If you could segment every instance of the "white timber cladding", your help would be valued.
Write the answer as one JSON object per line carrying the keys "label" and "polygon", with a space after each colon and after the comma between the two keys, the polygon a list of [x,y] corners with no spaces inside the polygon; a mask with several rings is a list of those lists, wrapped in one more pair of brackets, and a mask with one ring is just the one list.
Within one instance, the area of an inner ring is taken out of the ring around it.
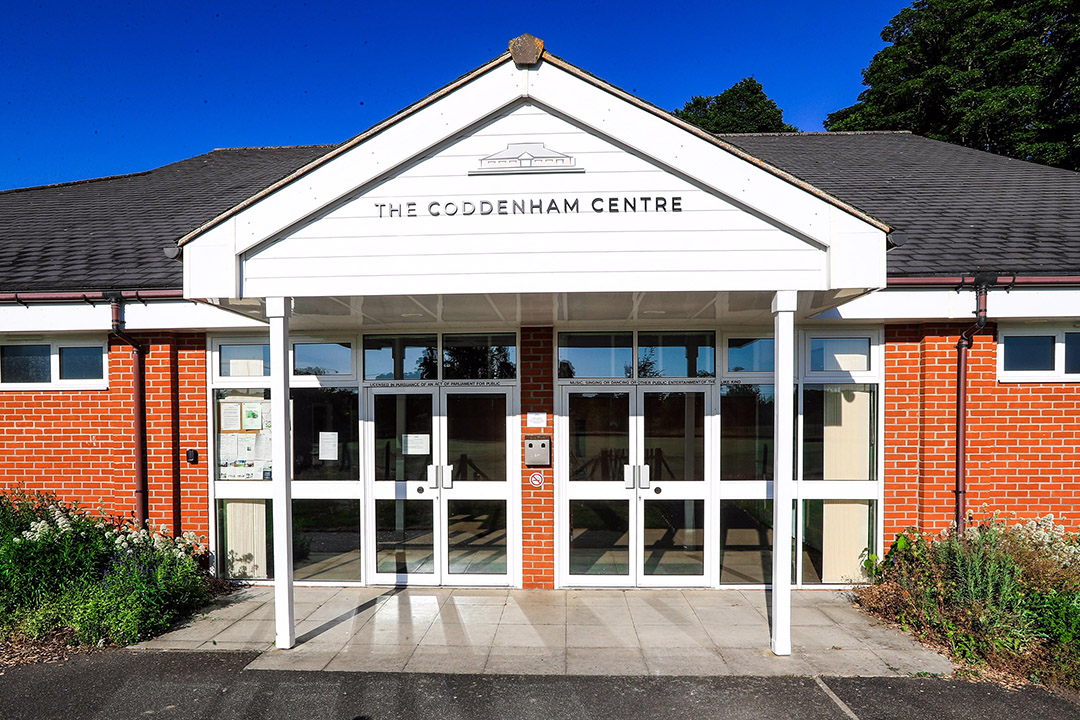
{"label": "white timber cladding", "polygon": [[[872,288],[885,285],[885,233],[809,192],[549,62],[527,71],[507,61],[370,137],[192,240],[185,248],[185,290],[189,297],[242,297],[425,293],[695,290],[742,290]],[[529,146],[570,158],[516,171],[505,163],[510,145],[526,165],[542,155],[528,153]],[[515,212],[514,200],[525,203],[526,212]]]}
{"label": "white timber cladding", "polygon": [[[419,292],[462,292],[462,276],[492,292],[567,291],[581,288],[583,282],[596,289],[624,289],[626,274],[643,275],[633,286],[642,289],[759,289],[765,287],[823,288],[826,256],[821,249],[643,159],[530,103],[504,113],[360,195],[247,256],[243,271],[245,295],[259,296],[289,289],[295,294],[347,293],[358,284],[368,293]],[[481,166],[484,158],[525,137],[572,157],[583,172],[467,175]],[[679,276],[674,287],[665,272]]]}
{"label": "white timber cladding", "polygon": [[[144,304],[134,300],[125,300],[124,307],[125,329],[130,331],[153,330],[191,330],[257,329],[265,328],[265,324],[213,306],[187,301],[151,301]],[[106,331],[111,330],[111,310],[109,302],[99,301],[92,305],[84,302],[60,304],[0,305],[0,333],[20,333]]]}

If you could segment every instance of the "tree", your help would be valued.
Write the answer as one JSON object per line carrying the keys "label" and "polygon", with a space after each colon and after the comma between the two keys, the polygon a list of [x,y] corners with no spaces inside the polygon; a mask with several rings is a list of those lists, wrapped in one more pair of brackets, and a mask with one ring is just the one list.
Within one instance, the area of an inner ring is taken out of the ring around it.
{"label": "tree", "polygon": [[797,128],[783,121],[783,111],[765,93],[762,85],[751,76],[741,80],[730,88],[715,96],[695,96],[680,110],[672,111],[676,116],[710,133],[798,132]]}
{"label": "tree", "polygon": [[856,104],[830,114],[824,124],[827,130],[909,130],[921,135],[1013,157],[1071,169],[1080,169],[1080,15],[1073,0],[916,0],[892,19],[880,35],[889,45],[877,53],[863,72],[864,89]]}

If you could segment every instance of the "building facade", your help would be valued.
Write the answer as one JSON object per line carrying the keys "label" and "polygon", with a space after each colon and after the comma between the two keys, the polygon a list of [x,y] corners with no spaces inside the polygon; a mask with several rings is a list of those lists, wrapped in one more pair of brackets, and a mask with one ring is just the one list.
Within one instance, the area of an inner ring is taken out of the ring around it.
{"label": "building facade", "polygon": [[788,588],[859,582],[864,559],[909,526],[936,532],[960,517],[999,510],[1027,517],[1052,513],[1075,529],[1080,523],[1077,388],[1080,366],[1080,235],[1070,217],[1080,205],[1078,176],[900,133],[711,136],[545,52],[541,42],[524,35],[499,57],[340,146],[222,150],[137,175],[0,193],[0,246],[10,258],[0,279],[0,481],[207,536],[221,575],[276,583],[279,646],[292,646],[291,594],[294,583],[551,587],[773,586],[773,651],[787,653]]}

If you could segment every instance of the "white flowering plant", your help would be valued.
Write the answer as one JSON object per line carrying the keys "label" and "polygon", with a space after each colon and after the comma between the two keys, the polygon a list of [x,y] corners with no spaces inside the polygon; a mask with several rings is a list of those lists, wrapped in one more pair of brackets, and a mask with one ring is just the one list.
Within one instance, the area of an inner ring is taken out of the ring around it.
{"label": "white flowering plant", "polygon": [[203,570],[207,547],[193,532],[173,537],[165,527],[138,527],[132,520],[91,513],[44,495],[0,493],[0,631],[37,635],[68,627],[80,642],[127,644],[160,632],[181,616],[196,609],[209,600],[208,578]]}

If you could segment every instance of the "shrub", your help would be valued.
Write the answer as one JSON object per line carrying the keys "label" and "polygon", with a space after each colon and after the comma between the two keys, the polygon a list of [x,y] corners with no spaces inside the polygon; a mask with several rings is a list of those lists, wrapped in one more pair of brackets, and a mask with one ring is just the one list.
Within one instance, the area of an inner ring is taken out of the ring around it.
{"label": "shrub", "polygon": [[161,530],[138,529],[129,522],[104,516],[92,517],[74,507],[66,506],[47,496],[0,494],[0,627],[7,633],[18,633],[34,638],[62,628],[70,628],[80,642],[127,644],[164,631],[178,619],[209,601],[209,582],[200,559],[205,550],[193,534],[171,539]]}
{"label": "shrub", "polygon": [[868,562],[872,584],[856,589],[857,599],[872,612],[899,623],[926,639],[946,645],[957,659],[974,664],[987,663],[998,668],[1080,687],[1075,671],[1080,665],[1080,544],[1049,516],[1011,527],[995,516],[960,534],[950,531],[932,537],[912,530],[898,536],[883,560]]}

